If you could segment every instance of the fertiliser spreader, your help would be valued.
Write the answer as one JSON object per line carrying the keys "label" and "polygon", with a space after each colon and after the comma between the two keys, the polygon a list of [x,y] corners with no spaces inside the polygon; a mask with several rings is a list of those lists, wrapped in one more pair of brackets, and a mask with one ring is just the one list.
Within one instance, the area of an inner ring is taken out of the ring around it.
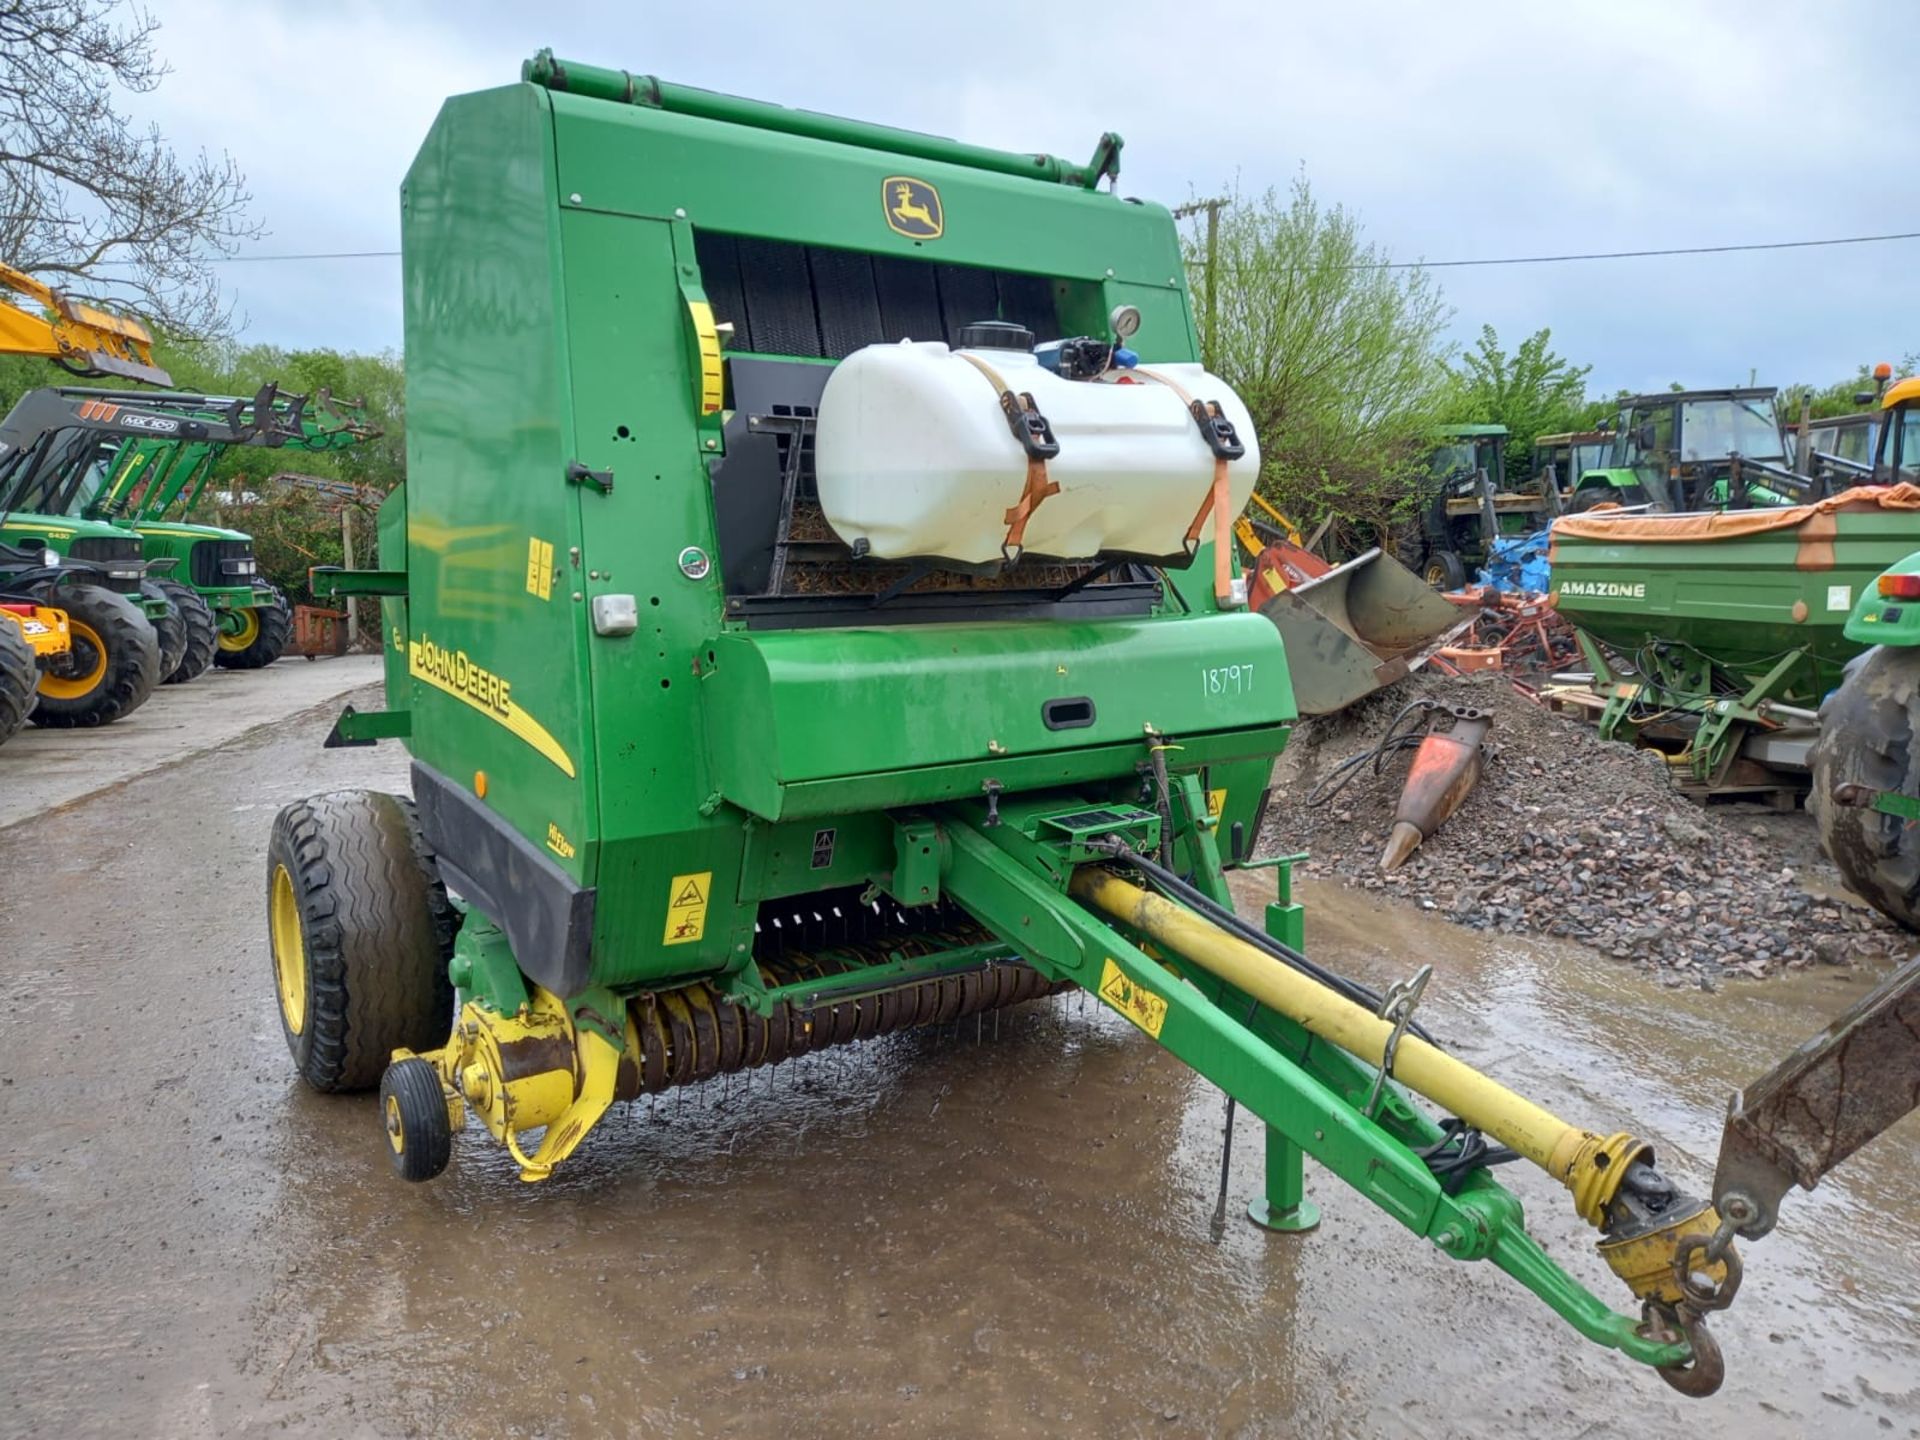
{"label": "fertiliser spreader", "polygon": [[[738,99],[540,55],[514,85],[447,101],[403,189],[409,480],[382,509],[380,571],[316,575],[320,591],[384,596],[389,709],[341,717],[334,743],[402,738],[413,755],[412,796],[336,793],[289,805],[275,822],[267,867],[273,966],[285,1034],[301,1076],[323,1091],[379,1087],[386,1140],[401,1175],[425,1181],[449,1163],[452,1132],[474,1117],[534,1182],[556,1173],[613,1103],[910,1026],[940,1024],[1077,984],[1253,1111],[1268,1125],[1266,1224],[1309,1229],[1301,1158],[1319,1163],[1450,1257],[1492,1260],[1584,1334],[1703,1394],[1722,1373],[1703,1318],[1733,1297],[1736,1228],[1664,1176],[1641,1140],[1571,1127],[1452,1057],[1414,1017],[1415,985],[1381,996],[1310,961],[1283,862],[1251,862],[1271,766],[1296,712],[1280,633],[1245,604],[1227,541],[1259,461],[1241,402],[1200,364],[1172,217],[1100,189],[1117,172],[1119,137],[1104,136],[1089,163],[997,151]],[[1614,1314],[1544,1253],[1489,1165],[1518,1155],[1565,1184],[1637,1308]],[[1232,912],[1225,868],[1278,863],[1282,890],[1262,929]]]}

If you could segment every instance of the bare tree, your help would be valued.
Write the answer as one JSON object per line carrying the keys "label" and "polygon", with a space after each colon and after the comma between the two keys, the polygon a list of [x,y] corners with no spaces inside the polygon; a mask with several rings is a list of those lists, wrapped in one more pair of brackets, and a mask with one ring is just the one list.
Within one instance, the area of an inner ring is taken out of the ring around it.
{"label": "bare tree", "polygon": [[209,261],[261,232],[244,212],[250,201],[243,176],[230,156],[176,156],[156,127],[138,128],[116,107],[117,92],[151,93],[169,72],[152,50],[157,21],[118,0],[0,0],[0,259],[58,285],[62,276],[109,303],[138,312],[179,338],[224,334],[232,321]]}

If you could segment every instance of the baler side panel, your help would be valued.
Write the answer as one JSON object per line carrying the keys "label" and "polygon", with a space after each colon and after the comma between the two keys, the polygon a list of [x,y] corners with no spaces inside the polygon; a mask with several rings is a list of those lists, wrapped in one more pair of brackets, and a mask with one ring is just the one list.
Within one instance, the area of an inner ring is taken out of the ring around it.
{"label": "baler side panel", "polygon": [[[550,122],[544,98],[527,86],[461,96],[446,102],[408,177],[403,200],[408,409],[408,656],[406,697],[390,703],[413,714],[411,748],[419,761],[481,796],[482,804],[579,884],[592,884],[596,837],[584,606],[576,603],[568,550],[579,543],[577,506],[564,469],[573,457],[560,300]],[[542,586],[529,563],[536,544],[552,546],[551,584]]]}
{"label": "baler side panel", "polygon": [[[687,324],[670,223],[563,208],[559,221],[567,297],[576,459],[594,470],[613,472],[613,490],[576,486],[582,561],[569,582],[586,597],[632,595],[640,621],[632,634],[585,636],[592,683],[595,759],[601,777],[599,889],[594,950],[596,981],[618,985],[713,970],[750,939],[753,911],[733,904],[744,836],[737,816],[699,813],[711,790],[700,735],[701,691],[713,664],[707,642],[721,625],[721,578],[717,568],[696,579],[682,572],[680,556],[689,546],[716,555],[712,502],[683,331]],[[558,131],[562,158],[583,139],[563,117]]]}

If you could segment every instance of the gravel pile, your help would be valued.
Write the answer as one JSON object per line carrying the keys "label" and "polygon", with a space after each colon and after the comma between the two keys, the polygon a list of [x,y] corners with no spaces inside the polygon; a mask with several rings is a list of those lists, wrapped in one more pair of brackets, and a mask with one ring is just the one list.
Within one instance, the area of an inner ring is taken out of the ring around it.
{"label": "gravel pile", "polygon": [[[1599,741],[1590,727],[1539,708],[1498,678],[1420,677],[1335,715],[1302,722],[1277,765],[1262,853],[1305,848],[1313,857],[1302,871],[1404,898],[1471,928],[1557,936],[1585,943],[1616,959],[1668,972],[1672,983],[1710,984],[1723,973],[1756,978],[1812,964],[1848,964],[1861,955],[1905,952],[1909,937],[1863,905],[1842,901],[1838,874],[1806,844],[1784,848],[1774,833],[1780,820],[1812,826],[1806,816],[1771,817],[1772,826],[1720,807],[1705,809],[1671,788],[1663,761],[1650,753]],[[1347,786],[1323,805],[1308,806],[1307,795],[1344,758],[1374,745],[1401,706],[1420,695],[1490,711],[1495,716],[1482,778],[1462,806],[1397,872],[1382,876],[1377,868],[1411,753],[1384,761],[1378,778],[1364,765]]]}

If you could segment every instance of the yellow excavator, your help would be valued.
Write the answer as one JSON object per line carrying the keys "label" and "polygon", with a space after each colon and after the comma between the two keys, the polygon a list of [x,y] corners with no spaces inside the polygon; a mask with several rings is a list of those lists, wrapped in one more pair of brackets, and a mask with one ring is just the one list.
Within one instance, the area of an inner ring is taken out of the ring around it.
{"label": "yellow excavator", "polygon": [[170,384],[170,376],[153,362],[151,332],[136,320],[115,315],[56,290],[25,273],[0,262],[0,289],[22,296],[45,314],[14,304],[0,304],[0,353],[48,358],[75,374],[86,376],[112,375],[162,386]]}

